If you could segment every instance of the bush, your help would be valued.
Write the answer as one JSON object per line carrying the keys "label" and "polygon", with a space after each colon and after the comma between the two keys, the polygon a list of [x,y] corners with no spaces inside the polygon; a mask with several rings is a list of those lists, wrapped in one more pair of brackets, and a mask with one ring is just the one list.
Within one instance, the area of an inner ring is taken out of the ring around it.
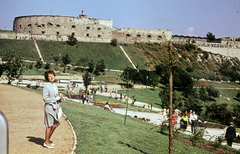
{"label": "bush", "polygon": [[110,44],[114,46],[117,46],[118,45],[117,40],[118,39],[112,39]]}
{"label": "bush", "polygon": [[77,40],[74,36],[74,34],[68,36],[68,41],[66,41],[67,44],[71,46],[74,46],[77,42]]}

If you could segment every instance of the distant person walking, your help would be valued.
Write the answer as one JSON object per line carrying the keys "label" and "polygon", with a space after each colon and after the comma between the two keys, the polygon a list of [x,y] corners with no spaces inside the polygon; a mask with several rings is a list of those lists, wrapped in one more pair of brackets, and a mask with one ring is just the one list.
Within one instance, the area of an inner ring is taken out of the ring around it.
{"label": "distant person walking", "polygon": [[82,101],[83,105],[84,104],[86,97],[85,93],[84,91],[81,97]]}
{"label": "distant person walking", "polygon": [[181,118],[180,125],[181,123],[181,128],[183,129],[183,133],[186,133],[186,131],[188,123],[188,117],[186,111]]}
{"label": "distant person walking", "polygon": [[227,141],[227,145],[230,146],[232,146],[233,139],[236,137],[236,130],[234,126],[233,128],[233,122],[231,122],[229,127],[227,128],[226,132],[225,137]]}
{"label": "distant person walking", "polygon": [[198,118],[196,114],[195,115],[195,111],[193,111],[191,115],[190,113],[190,117],[189,121],[191,125],[191,131],[192,133],[195,132],[195,128],[197,125],[197,120]]}
{"label": "distant person walking", "polygon": [[166,114],[166,110],[165,106],[162,110],[163,122],[165,120],[166,116],[167,112]]}
{"label": "distant person walking", "polygon": [[172,117],[172,123],[173,127],[174,127],[177,121],[178,116],[174,110]]}
{"label": "distant person walking", "polygon": [[46,128],[45,135],[45,141],[43,144],[44,147],[49,148],[54,148],[54,143],[53,145],[50,141],[50,139],[56,127],[60,125],[60,123],[57,116],[57,111],[58,105],[57,100],[58,102],[61,98],[58,95],[58,89],[56,85],[55,83],[54,85],[55,75],[55,74],[53,70],[47,70],[44,75],[46,80],[48,81],[47,85],[46,83],[43,90],[43,99],[45,103],[44,110],[44,124]]}

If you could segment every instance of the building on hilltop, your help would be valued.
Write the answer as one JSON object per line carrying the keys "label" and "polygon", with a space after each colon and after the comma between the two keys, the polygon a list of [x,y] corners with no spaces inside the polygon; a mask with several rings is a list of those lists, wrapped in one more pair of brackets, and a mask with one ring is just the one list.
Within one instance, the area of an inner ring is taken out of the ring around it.
{"label": "building on hilltop", "polygon": [[87,42],[98,42],[109,43],[113,39],[117,39],[119,43],[149,42],[154,42],[163,43],[170,40],[172,36],[172,30],[161,30],[147,29],[127,28],[123,28],[119,29],[112,26],[114,21],[110,20],[106,20],[90,18],[82,14],[77,17],[70,16],[48,15],[39,15],[21,16],[14,18],[13,29],[13,33],[8,33],[0,32],[0,39],[21,39],[32,40],[30,39],[43,40],[64,41],[68,40],[68,36],[74,34],[78,41]]}

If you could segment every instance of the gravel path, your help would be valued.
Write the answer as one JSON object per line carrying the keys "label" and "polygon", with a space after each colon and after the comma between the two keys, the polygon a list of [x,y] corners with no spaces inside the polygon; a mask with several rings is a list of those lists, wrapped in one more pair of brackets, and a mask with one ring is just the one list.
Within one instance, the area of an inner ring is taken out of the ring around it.
{"label": "gravel path", "polygon": [[41,95],[36,93],[21,89],[10,85],[0,84],[0,110],[4,113],[7,118],[9,127],[9,153],[14,154],[44,154],[42,153],[48,154],[65,153],[63,154],[71,153],[73,146],[74,142],[74,138],[70,127],[64,117],[60,119],[61,124],[55,131],[51,139],[55,145],[55,149],[47,149],[42,146],[44,141],[45,136],[44,117],[44,103]]}

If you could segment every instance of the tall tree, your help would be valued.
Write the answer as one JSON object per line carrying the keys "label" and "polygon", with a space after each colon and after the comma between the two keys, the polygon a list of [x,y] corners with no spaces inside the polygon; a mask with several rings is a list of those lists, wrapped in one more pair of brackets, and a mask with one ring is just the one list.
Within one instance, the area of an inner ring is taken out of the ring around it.
{"label": "tall tree", "polygon": [[91,59],[89,63],[88,61],[88,67],[89,67],[88,71],[92,73],[94,69],[94,65],[95,65],[94,61]]}
{"label": "tall tree", "polygon": [[70,64],[71,60],[70,56],[69,56],[68,52],[62,57],[62,61],[64,65],[64,71],[63,71],[65,74],[65,69],[67,64]]}
{"label": "tall tree", "polygon": [[102,57],[99,62],[96,64],[96,68],[94,72],[94,74],[99,75],[101,74],[98,72],[104,73],[105,72],[104,68],[105,70],[106,66],[104,62],[104,60]]}
{"label": "tall tree", "polygon": [[215,41],[215,35],[214,35],[210,32],[209,31],[207,35],[206,33],[206,37],[208,43],[209,42]]}
{"label": "tall tree", "polygon": [[39,70],[41,67],[42,69],[43,62],[40,60],[42,59],[38,60],[36,64],[35,65],[36,69],[37,67],[37,75]]}
{"label": "tall tree", "polygon": [[88,87],[91,83],[91,77],[88,71],[87,73],[86,71],[85,75],[82,76],[83,78],[85,88],[85,92],[87,95],[87,91]]}
{"label": "tall tree", "polygon": [[12,80],[14,80],[14,78],[19,78],[22,74],[24,70],[22,58],[21,54],[14,52],[5,52],[3,56],[2,61],[4,61],[4,63],[2,65],[2,71],[3,69],[6,73],[8,78],[8,84],[11,84]]}
{"label": "tall tree", "polygon": [[86,58],[82,57],[78,60],[77,65],[80,66],[84,67],[84,71],[86,67],[87,66],[89,61],[88,57],[84,57]]}
{"label": "tall tree", "polygon": [[53,58],[57,66],[60,62],[60,60],[61,60],[59,55],[55,56],[53,56]]}

